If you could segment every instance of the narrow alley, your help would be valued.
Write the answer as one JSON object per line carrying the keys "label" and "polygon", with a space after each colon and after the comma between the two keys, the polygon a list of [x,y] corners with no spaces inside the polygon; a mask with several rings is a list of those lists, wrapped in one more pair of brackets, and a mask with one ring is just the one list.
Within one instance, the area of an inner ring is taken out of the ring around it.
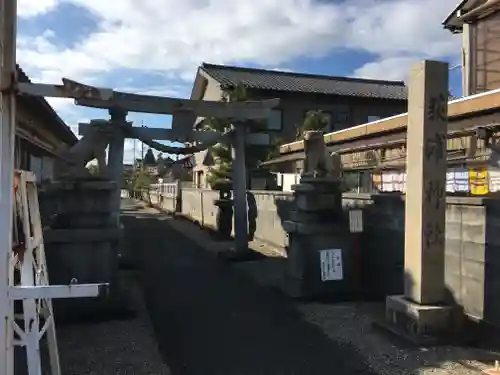
{"label": "narrow alley", "polygon": [[162,354],[174,374],[230,374],[235,375],[274,374],[329,374],[328,368],[339,374],[372,374],[367,365],[352,346],[329,339],[317,326],[306,321],[290,302],[276,292],[257,285],[223,264],[186,236],[171,228],[169,222],[174,219],[159,215],[154,209],[125,209],[123,217],[128,243],[138,254],[141,264],[147,304]]}
{"label": "narrow alley", "polygon": [[308,374],[428,374],[460,374],[467,375],[479,373],[491,362],[492,353],[458,346],[443,346],[424,348],[408,344],[380,332],[373,324],[373,317],[384,313],[382,302],[345,303],[326,303],[297,301],[286,297],[276,286],[276,278],[281,268],[280,259],[267,258],[231,263],[222,261],[210,244],[210,235],[191,222],[173,217],[137,202],[125,199],[122,203],[122,220],[126,228],[127,246],[133,259],[139,266],[147,308],[163,360],[175,375],[195,375],[199,374],[230,375],[263,374],[275,375]]}

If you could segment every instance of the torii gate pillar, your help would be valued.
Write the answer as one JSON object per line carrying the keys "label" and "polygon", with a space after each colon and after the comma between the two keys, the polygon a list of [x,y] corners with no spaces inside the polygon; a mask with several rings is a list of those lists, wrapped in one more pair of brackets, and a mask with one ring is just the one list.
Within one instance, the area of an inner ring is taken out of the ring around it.
{"label": "torii gate pillar", "polygon": [[110,109],[109,113],[111,117],[111,123],[114,127],[113,131],[114,135],[109,144],[108,161],[107,165],[109,178],[118,184],[111,197],[110,207],[117,221],[119,220],[120,206],[121,176],[123,167],[125,135],[123,129],[123,125],[126,124],[126,120],[127,112],[119,109]]}
{"label": "torii gate pillar", "polygon": [[232,172],[234,203],[234,220],[235,242],[235,250],[239,253],[245,253],[248,249],[248,227],[247,200],[246,196],[247,192],[247,180],[245,154],[245,137],[246,129],[244,123],[239,123],[234,125],[234,131],[231,144],[232,148],[232,155],[233,161]]}

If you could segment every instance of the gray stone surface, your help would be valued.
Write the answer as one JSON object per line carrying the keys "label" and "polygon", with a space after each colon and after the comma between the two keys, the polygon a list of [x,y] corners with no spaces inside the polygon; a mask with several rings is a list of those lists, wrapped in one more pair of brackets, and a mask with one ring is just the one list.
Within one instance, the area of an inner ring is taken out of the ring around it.
{"label": "gray stone surface", "polygon": [[121,274],[124,286],[129,296],[136,315],[127,319],[90,324],[90,323],[65,325],[56,322],[62,374],[75,375],[170,375],[171,371],[164,362],[159,352],[157,343],[145,303],[144,294],[139,276],[135,273],[128,271]]}
{"label": "gray stone surface", "polygon": [[67,285],[72,282],[81,283],[110,283],[110,293],[105,297],[93,299],[84,298],[75,301],[63,299],[54,301],[55,316],[60,320],[72,320],[99,316],[103,318],[127,309],[125,296],[120,293],[120,285],[118,277],[118,248],[123,231],[117,224],[110,198],[117,187],[116,182],[89,180],[63,180],[49,186],[46,193],[41,196],[47,201],[41,206],[48,207],[52,204],[51,212],[44,212],[51,217],[43,220],[46,224],[44,231],[45,248],[50,283],[58,285]]}
{"label": "gray stone surface", "polygon": [[437,339],[444,340],[448,339],[452,342],[458,339],[462,328],[462,313],[460,309],[449,305],[445,306],[441,305],[423,305],[410,301],[405,295],[399,296],[388,296],[386,299],[386,319],[387,327],[397,333],[418,344],[422,345],[438,343]]}

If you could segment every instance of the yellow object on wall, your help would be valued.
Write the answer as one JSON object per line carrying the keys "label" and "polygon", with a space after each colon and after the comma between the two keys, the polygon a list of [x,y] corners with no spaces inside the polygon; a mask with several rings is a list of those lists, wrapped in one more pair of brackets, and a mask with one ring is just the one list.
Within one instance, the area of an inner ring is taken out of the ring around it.
{"label": "yellow object on wall", "polygon": [[469,177],[470,191],[472,195],[483,195],[488,194],[488,188],[489,182],[488,177],[488,173],[487,169],[471,169],[469,172]]}
{"label": "yellow object on wall", "polygon": [[382,191],[382,174],[379,172],[376,172],[372,173],[372,180],[374,188],[378,191]]}

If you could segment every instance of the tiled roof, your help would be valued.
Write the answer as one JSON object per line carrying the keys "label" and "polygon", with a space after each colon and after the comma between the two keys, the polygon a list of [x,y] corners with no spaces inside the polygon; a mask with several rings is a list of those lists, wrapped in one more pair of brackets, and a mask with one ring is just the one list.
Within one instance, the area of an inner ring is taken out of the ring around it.
{"label": "tiled roof", "polygon": [[200,68],[202,70],[220,83],[223,88],[229,88],[241,84],[248,88],[267,90],[295,92],[323,94],[372,98],[406,100],[408,93],[407,88],[402,81],[390,81],[343,77],[328,76],[286,72],[269,70],[235,67],[203,63]]}
{"label": "tiled roof", "polygon": [[[32,96],[25,95],[27,96],[20,96],[17,100],[26,103],[33,109],[39,109],[47,125],[55,134],[59,138],[71,145],[75,145],[78,140],[76,136],[50,105],[44,97]],[[28,76],[19,65],[16,65],[18,76],[18,81],[26,83],[32,82]]]}

